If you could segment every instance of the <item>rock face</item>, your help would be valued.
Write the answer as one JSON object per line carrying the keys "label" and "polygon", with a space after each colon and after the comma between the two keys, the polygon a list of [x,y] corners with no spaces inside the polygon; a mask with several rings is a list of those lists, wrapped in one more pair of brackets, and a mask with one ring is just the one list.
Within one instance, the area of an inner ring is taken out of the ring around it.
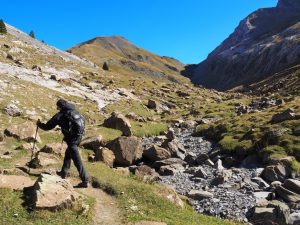
{"label": "rock face", "polygon": [[126,136],[132,136],[133,132],[132,134],[131,126],[129,122],[126,117],[121,114],[114,112],[113,112],[109,118],[104,121],[103,126],[110,128],[118,129],[118,130],[122,131],[123,135]]}
{"label": "rock face", "polygon": [[233,33],[219,46],[209,55],[207,59],[199,64],[186,69],[187,76],[191,78],[194,83],[201,84],[209,88],[214,88],[220,90],[226,90],[241,85],[247,85],[264,79],[268,76],[294,65],[300,62],[299,54],[300,50],[300,46],[298,42],[300,35],[300,0],[279,0],[277,6],[273,8],[258,9],[243,20],[240,23]]}
{"label": "rock face", "polygon": [[59,177],[46,174],[42,174],[38,179],[34,185],[33,192],[33,198],[34,204],[36,209],[45,209],[53,211],[59,210],[67,208],[71,208],[73,204],[77,201],[79,197],[78,193],[74,191],[72,184],[68,181]]}
{"label": "rock face", "polygon": [[[36,127],[33,123],[27,122],[20,124],[11,126],[4,131],[5,135],[15,137],[15,138],[29,142],[33,142],[35,138]],[[39,134],[37,134],[37,141],[40,142],[41,142],[41,140],[39,136]]]}
{"label": "rock face", "polygon": [[142,157],[141,139],[133,136],[129,137],[122,137],[118,138],[107,144],[107,148],[112,150],[115,156],[115,164],[122,166],[130,166],[134,162]]}

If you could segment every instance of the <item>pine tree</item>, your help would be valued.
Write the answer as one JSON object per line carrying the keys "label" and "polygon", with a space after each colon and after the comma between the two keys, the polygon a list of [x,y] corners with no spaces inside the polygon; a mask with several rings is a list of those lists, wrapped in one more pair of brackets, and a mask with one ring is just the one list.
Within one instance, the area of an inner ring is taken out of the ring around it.
{"label": "pine tree", "polygon": [[7,32],[6,26],[2,19],[0,21],[0,34],[6,34]]}
{"label": "pine tree", "polygon": [[35,36],[34,31],[30,31],[29,36],[35,39]]}
{"label": "pine tree", "polygon": [[109,69],[109,67],[106,61],[105,63],[104,61],[102,69],[108,71]]}

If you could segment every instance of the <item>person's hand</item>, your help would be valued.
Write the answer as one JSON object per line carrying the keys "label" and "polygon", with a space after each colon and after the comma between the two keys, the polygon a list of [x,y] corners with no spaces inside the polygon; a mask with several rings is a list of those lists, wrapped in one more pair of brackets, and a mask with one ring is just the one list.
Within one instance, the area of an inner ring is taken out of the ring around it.
{"label": "person's hand", "polygon": [[36,123],[37,126],[40,126],[41,122],[39,118]]}

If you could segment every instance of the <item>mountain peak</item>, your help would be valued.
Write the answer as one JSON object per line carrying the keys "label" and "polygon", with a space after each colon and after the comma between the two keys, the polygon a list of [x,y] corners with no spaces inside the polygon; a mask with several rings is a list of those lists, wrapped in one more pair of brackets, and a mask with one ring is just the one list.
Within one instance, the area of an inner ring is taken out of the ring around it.
{"label": "mountain peak", "polygon": [[279,0],[277,6],[277,8],[289,8],[291,9],[300,8],[300,0]]}

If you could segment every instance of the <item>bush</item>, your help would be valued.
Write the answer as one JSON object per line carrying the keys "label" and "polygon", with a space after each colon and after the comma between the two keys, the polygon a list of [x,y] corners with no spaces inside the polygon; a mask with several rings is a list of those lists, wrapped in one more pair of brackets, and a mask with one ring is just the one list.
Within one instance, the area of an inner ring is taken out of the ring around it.
{"label": "bush", "polygon": [[106,61],[105,63],[104,61],[102,69],[108,71],[109,71],[109,67]]}
{"label": "bush", "polygon": [[35,35],[34,31],[30,31],[29,36],[35,39]]}
{"label": "bush", "polygon": [[7,32],[6,26],[2,19],[0,21],[0,34],[6,34]]}

